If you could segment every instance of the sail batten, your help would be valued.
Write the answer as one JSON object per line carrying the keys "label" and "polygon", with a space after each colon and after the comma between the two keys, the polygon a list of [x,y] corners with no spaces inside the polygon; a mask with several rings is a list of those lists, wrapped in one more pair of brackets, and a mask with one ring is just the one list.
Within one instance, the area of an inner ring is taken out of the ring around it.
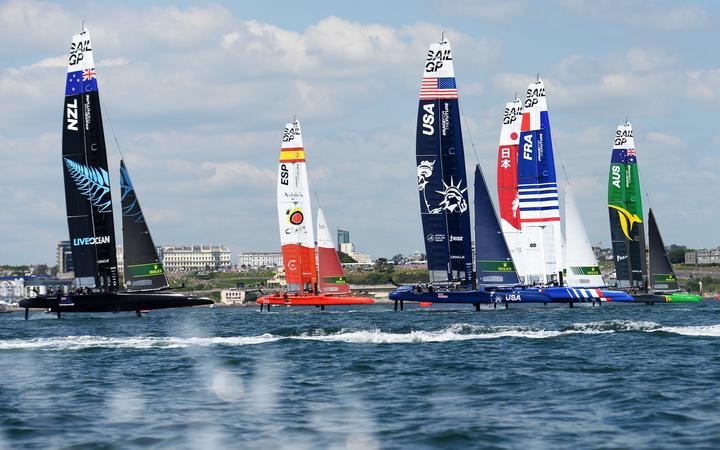
{"label": "sail batten", "polygon": [[460,281],[466,285],[472,282],[472,256],[468,190],[458,99],[451,48],[447,40],[429,45],[419,98],[416,140],[416,161],[421,214],[430,281],[437,282]]}
{"label": "sail batten", "polygon": [[88,31],[84,31],[73,36],[70,50],[63,107],[62,159],[68,227],[71,245],[76,286],[89,287],[115,292],[119,287],[111,189],[99,99],[97,79],[90,36]]}

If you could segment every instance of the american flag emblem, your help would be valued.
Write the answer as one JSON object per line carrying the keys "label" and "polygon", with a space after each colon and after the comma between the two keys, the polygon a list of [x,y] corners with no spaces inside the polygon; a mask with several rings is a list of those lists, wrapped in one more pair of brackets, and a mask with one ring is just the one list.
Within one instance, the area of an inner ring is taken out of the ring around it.
{"label": "american flag emblem", "polygon": [[421,100],[428,99],[457,99],[458,97],[456,85],[454,77],[424,77],[421,84],[420,97]]}
{"label": "american flag emblem", "polygon": [[82,75],[83,81],[87,81],[96,78],[96,72],[93,68],[89,68],[84,70]]}

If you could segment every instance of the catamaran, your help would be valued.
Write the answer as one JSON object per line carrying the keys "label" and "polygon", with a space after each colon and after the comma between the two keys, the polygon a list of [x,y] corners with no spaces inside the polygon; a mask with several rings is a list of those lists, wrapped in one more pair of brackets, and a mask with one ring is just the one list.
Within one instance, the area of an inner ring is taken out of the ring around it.
{"label": "catamaran", "polygon": [[390,297],[402,310],[404,301],[440,303],[470,303],[478,309],[484,303],[536,302],[545,303],[554,301],[538,289],[519,290],[515,288],[518,278],[507,244],[503,236],[480,167],[475,169],[476,249],[475,273],[473,267],[468,189],[457,90],[450,44],[446,39],[430,45],[421,84],[416,135],[416,157],[418,189],[430,285],[402,286],[390,293]]}
{"label": "catamaran", "polygon": [[287,285],[286,291],[262,296],[255,301],[262,307],[274,305],[297,306],[317,306],[324,310],[326,305],[353,305],[374,303],[373,298],[352,296],[341,265],[322,210],[318,210],[318,239],[319,271],[316,265],[316,252],[305,154],[299,121],[286,124],[283,136],[278,169],[277,207],[284,268]]}
{"label": "catamaran", "polygon": [[649,303],[676,302],[698,302],[703,297],[680,291],[678,283],[665,249],[652,209],[649,215],[650,260],[649,277],[647,264],[642,202],[636,152],[632,124],[627,122],[617,127],[610,166],[608,189],[608,206],[612,244],[617,286],[629,292],[635,301]]}
{"label": "catamaran", "polygon": [[70,294],[53,296],[45,295],[22,300],[20,304],[27,320],[29,308],[44,308],[57,313],[66,312],[100,312],[135,311],[139,317],[144,310],[213,304],[211,299],[159,291],[167,290],[169,286],[127,171],[124,162],[121,163],[124,263],[126,286],[123,290],[119,281],[113,217],[113,207],[96,72],[89,32],[83,28],[82,32],[73,36],[69,58],[64,104],[62,152],[67,218],[72,252],[76,291]]}

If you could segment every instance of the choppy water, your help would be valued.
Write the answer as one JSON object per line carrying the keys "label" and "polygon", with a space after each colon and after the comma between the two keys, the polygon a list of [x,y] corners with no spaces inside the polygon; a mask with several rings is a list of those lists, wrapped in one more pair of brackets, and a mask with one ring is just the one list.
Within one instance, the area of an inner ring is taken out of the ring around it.
{"label": "choppy water", "polygon": [[386,305],[328,310],[275,308],[270,314],[247,308],[159,311],[139,320],[129,314],[55,317],[36,312],[27,323],[20,314],[0,315],[0,448],[345,448],[362,449],[385,448],[720,448],[720,301],[694,305],[615,305],[590,308],[522,307],[475,312],[469,307],[410,308],[396,314]]}

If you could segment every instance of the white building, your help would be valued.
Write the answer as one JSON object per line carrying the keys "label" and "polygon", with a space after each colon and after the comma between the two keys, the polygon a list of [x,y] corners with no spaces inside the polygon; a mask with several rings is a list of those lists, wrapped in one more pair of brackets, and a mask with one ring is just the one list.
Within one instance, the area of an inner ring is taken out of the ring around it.
{"label": "white building", "polygon": [[172,271],[221,271],[230,269],[231,265],[231,254],[229,249],[221,245],[217,246],[192,245],[188,246],[163,246],[162,259],[165,270]]}
{"label": "white building", "polygon": [[355,260],[358,264],[371,264],[372,260],[369,254],[362,253],[355,251],[354,243],[343,243],[339,246],[341,247],[340,251],[346,254]]}
{"label": "white building", "polygon": [[221,291],[221,303],[226,304],[239,304],[244,303],[246,296],[246,290],[239,288],[229,288]]}
{"label": "white building", "polygon": [[694,251],[686,252],[685,255],[685,264],[720,264],[720,248],[716,248],[714,249],[706,249]]}
{"label": "white building", "polygon": [[0,301],[4,301],[10,303],[14,303],[25,296],[25,287],[24,278],[20,277],[2,277],[0,280]]}
{"label": "white building", "polygon": [[255,269],[259,268],[274,267],[281,267],[283,264],[282,252],[243,252],[238,255],[238,266]]}

